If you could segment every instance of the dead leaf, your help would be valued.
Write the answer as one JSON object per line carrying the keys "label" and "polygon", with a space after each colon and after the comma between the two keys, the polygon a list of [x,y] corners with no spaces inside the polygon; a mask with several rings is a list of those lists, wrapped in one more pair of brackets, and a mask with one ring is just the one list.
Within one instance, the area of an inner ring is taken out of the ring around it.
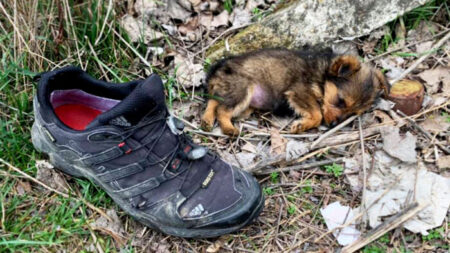
{"label": "dead leaf", "polygon": [[450,155],[446,155],[448,156],[443,156],[438,159],[436,163],[439,169],[446,169],[450,168]]}
{"label": "dead leaf", "polygon": [[398,45],[398,47],[404,47],[404,46],[406,42],[406,30],[405,26],[403,22],[398,22],[395,28],[395,31],[397,43],[393,43]]}
{"label": "dead leaf", "polygon": [[306,154],[309,150],[309,144],[301,141],[293,140],[289,140],[286,145],[286,161],[292,161],[299,158],[304,154]]}
{"label": "dead leaf", "polygon": [[395,103],[391,101],[384,99],[380,98],[375,105],[375,109],[378,109],[384,111],[390,111],[395,105]]}
{"label": "dead leaf", "polygon": [[178,27],[178,32],[179,30],[180,34],[185,35],[189,33],[193,32],[198,28],[199,20],[198,16],[190,18],[186,21],[186,22]]}
{"label": "dead leaf", "polygon": [[189,0],[193,7],[195,7],[199,5],[202,1],[203,0]]}
{"label": "dead leaf", "polygon": [[163,242],[156,242],[152,243],[151,248],[150,246],[151,251],[149,252],[160,253],[168,253],[172,252],[168,249],[170,249],[170,245],[166,242],[165,241]]}
{"label": "dead leaf", "polygon": [[218,15],[213,17],[213,19],[211,22],[211,27],[215,27],[226,26],[228,25],[230,16],[228,12],[229,11],[224,10]]}
{"label": "dead leaf", "polygon": [[245,169],[249,167],[255,163],[256,155],[255,153],[244,152],[240,152],[235,154],[233,154],[226,152],[220,152],[222,158],[229,163],[235,166]]}
{"label": "dead leaf", "polygon": [[129,15],[125,15],[120,22],[121,25],[125,30],[129,36],[132,42],[137,42],[142,39],[144,43],[149,43],[153,41],[158,40],[165,36],[161,33],[152,29],[143,18],[135,18]]}
{"label": "dead leaf", "polygon": [[386,113],[382,111],[378,110],[374,110],[374,116],[379,119],[380,119],[380,123],[385,123],[392,122],[392,118]]}
{"label": "dead leaf", "polygon": [[169,0],[167,4],[166,10],[170,17],[173,19],[181,20],[184,23],[192,14],[190,10],[191,6],[191,3],[187,0]]}
{"label": "dead leaf", "polygon": [[437,68],[424,71],[418,75],[420,78],[426,82],[426,86],[427,88],[428,94],[432,94],[437,93],[440,89],[440,85],[441,81],[443,84],[442,88],[444,95],[445,96],[449,97],[450,95],[450,68],[446,67],[439,66]]}
{"label": "dead leaf", "polygon": [[450,122],[447,121],[447,117],[440,115],[439,116],[438,114],[427,117],[425,121],[421,122],[419,125],[423,127],[426,131],[433,133],[431,134],[442,133],[449,130],[450,126]]}
{"label": "dead leaf", "polygon": [[213,15],[211,14],[201,14],[199,17],[199,24],[207,28],[210,28],[211,27],[211,23],[213,19]]}
{"label": "dead leaf", "polygon": [[175,65],[177,82],[181,85],[186,88],[197,87],[201,86],[203,77],[204,77],[203,66],[200,64],[192,64],[189,60],[178,54],[177,54],[174,61]]}
{"label": "dead leaf", "polygon": [[222,247],[224,243],[224,241],[220,239],[217,240],[212,244],[207,247],[206,252],[209,253],[215,253],[219,252],[219,251]]}
{"label": "dead leaf", "polygon": [[136,12],[139,16],[144,15],[144,16],[148,16],[150,15],[158,9],[157,1],[153,0],[136,0],[135,5],[134,3],[134,8]]}
{"label": "dead leaf", "polygon": [[[36,161],[36,166],[37,170],[36,179],[40,181],[46,185],[52,188],[64,193],[68,192],[68,186],[66,181],[62,175],[58,172],[56,170],[53,165],[48,162],[44,160],[40,160]],[[48,191],[46,188],[44,191]]]}
{"label": "dead leaf", "polygon": [[201,114],[202,110],[202,104],[198,102],[192,101],[188,100],[190,101],[182,101],[184,102],[174,101],[173,104],[173,109],[176,113],[175,112],[176,115],[185,119],[195,125],[195,117]]}
{"label": "dead leaf", "polygon": [[221,4],[217,1],[215,0],[213,0],[209,2],[209,11],[212,12],[216,12],[219,8]]}
{"label": "dead leaf", "polygon": [[278,155],[285,153],[286,149],[287,140],[283,137],[281,135],[277,129],[273,128],[270,130],[271,146],[271,154]]}
{"label": "dead leaf", "polygon": [[401,66],[401,63],[402,65],[404,61],[401,57],[397,57],[395,58],[391,58],[381,59],[380,61],[382,68],[386,69],[389,71],[385,74],[387,78],[391,80],[396,79],[404,72],[404,70]]}
{"label": "dead leaf", "polygon": [[409,30],[407,34],[407,42],[409,43],[414,42],[431,39],[434,35],[435,34],[439,32],[439,25],[433,22],[424,20],[420,22],[418,26],[414,29]]}
{"label": "dead leaf", "polygon": [[245,8],[246,10],[250,11],[254,10],[254,9],[259,7],[264,8],[265,4],[265,0],[248,0]]}
{"label": "dead leaf", "polygon": [[251,21],[252,16],[250,12],[248,10],[240,8],[234,8],[233,12],[231,16],[232,23],[232,27],[239,27],[250,23]]}
{"label": "dead leaf", "polygon": [[104,216],[100,216],[97,220],[90,224],[90,226],[94,229],[109,235],[114,238],[115,241],[121,246],[125,245],[126,241],[125,235],[125,231],[119,218],[115,210],[114,209],[110,209],[105,213],[113,220],[111,221],[110,221],[106,218]]}
{"label": "dead leaf", "polygon": [[404,162],[413,163],[417,161],[416,156],[416,150],[415,152],[417,138],[408,131],[404,136],[400,136],[399,132],[399,128],[391,126],[386,126],[381,128],[381,133],[383,140],[383,148],[387,153],[393,157],[397,158]]}
{"label": "dead leaf", "polygon": [[17,193],[18,196],[22,196],[27,194],[27,193],[31,192],[31,186],[29,182],[28,181],[24,181],[18,180],[16,186],[15,186]]}
{"label": "dead leaf", "polygon": [[424,42],[417,45],[416,44],[416,49],[417,53],[421,54],[424,53],[428,52],[431,48],[433,44],[433,42],[431,41],[427,41],[429,42]]}
{"label": "dead leaf", "polygon": [[249,142],[247,142],[243,147],[242,145],[241,150],[246,151],[252,153],[257,153],[257,151],[255,145],[254,145]]}

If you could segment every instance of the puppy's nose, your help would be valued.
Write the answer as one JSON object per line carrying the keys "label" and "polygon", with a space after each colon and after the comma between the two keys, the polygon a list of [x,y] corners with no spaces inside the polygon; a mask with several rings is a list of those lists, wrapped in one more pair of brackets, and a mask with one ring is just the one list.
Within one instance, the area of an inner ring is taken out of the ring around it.
{"label": "puppy's nose", "polygon": [[338,122],[337,121],[333,121],[331,122],[330,123],[330,127],[335,127],[336,126]]}

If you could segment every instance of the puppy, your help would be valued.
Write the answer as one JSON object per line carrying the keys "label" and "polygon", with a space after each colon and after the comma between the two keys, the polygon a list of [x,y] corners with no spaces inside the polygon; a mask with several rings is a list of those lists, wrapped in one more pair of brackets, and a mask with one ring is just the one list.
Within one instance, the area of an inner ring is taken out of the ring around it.
{"label": "puppy", "polygon": [[388,93],[389,85],[382,73],[366,64],[361,63],[357,57],[350,55],[336,55],[330,49],[319,51],[296,51],[284,49],[264,49],[228,58],[219,61],[211,67],[206,79],[210,98],[202,118],[202,128],[208,131],[212,129],[216,116],[223,133],[236,137],[240,131],[233,126],[231,119],[238,116],[243,117],[249,116],[255,109],[264,111],[275,110],[277,106],[286,102],[300,118],[291,124],[291,133],[299,133],[319,126],[323,120],[329,125],[333,125],[353,114],[360,114],[369,109],[381,91]]}

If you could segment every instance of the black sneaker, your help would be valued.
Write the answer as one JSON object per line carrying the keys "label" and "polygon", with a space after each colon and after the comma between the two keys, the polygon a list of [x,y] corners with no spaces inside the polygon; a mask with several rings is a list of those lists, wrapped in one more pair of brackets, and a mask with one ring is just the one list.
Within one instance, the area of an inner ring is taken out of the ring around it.
{"label": "black sneaker", "polygon": [[32,129],[32,140],[36,149],[48,155],[52,164],[64,172],[73,176],[86,178],[103,188],[118,205],[137,220],[152,228],[168,234],[183,237],[214,237],[238,230],[253,220],[262,210],[264,199],[259,184],[251,175],[226,163],[205,148],[192,143],[188,137],[183,134],[183,123],[170,116],[166,107],[162,80],[155,74],[144,80],[118,84],[104,82],[94,79],[80,69],[72,67],[41,74],[34,102],[35,120]]}

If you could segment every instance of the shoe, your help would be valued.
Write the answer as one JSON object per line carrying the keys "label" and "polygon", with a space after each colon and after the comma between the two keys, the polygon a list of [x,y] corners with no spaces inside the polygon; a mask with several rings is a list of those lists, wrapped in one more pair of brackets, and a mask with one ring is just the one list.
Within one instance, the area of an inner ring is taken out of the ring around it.
{"label": "shoe", "polygon": [[258,216],[263,207],[264,199],[260,186],[253,176],[223,161],[215,154],[203,147],[195,144],[183,133],[183,123],[170,115],[165,104],[164,88],[160,77],[154,74],[147,79],[120,84],[110,83],[94,79],[77,67],[68,67],[39,75],[37,93],[33,100],[35,120],[32,129],[32,143],[37,150],[48,155],[51,163],[57,168],[71,176],[85,178],[100,186],[127,213],[149,227],[167,234],[181,237],[196,238],[215,237],[235,231],[248,224]]}

